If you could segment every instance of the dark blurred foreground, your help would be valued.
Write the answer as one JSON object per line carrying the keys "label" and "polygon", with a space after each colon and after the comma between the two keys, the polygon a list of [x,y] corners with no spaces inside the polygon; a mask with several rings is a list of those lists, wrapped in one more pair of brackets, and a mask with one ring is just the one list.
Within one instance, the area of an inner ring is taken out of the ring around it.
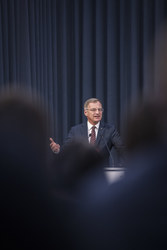
{"label": "dark blurred foreground", "polygon": [[[125,130],[125,143],[127,150],[127,155],[125,164],[126,172],[123,178],[117,182],[109,185],[104,173],[102,155],[93,147],[81,141],[73,141],[63,148],[59,154],[53,154],[49,150],[49,138],[45,112],[39,108],[37,104],[25,95],[12,92],[0,98],[0,157],[1,161],[0,168],[1,201],[0,216],[1,249],[68,249],[166,249],[167,204],[166,200],[167,194],[167,101],[163,98],[148,98],[143,104],[139,103],[129,117],[129,121]],[[47,154],[52,154],[50,158]]]}

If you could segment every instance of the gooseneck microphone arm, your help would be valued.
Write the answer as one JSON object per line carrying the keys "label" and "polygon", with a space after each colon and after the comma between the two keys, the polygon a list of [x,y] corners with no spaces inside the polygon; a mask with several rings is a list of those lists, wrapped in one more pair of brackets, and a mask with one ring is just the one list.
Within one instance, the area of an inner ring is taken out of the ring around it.
{"label": "gooseneck microphone arm", "polygon": [[[113,157],[109,148],[105,139],[103,135],[101,135],[101,139],[102,138],[104,142],[106,147],[109,154],[110,160],[111,158],[112,166],[113,168],[115,165],[115,163]],[[90,133],[88,136],[88,138],[90,138],[92,134]]]}
{"label": "gooseneck microphone arm", "polygon": [[109,154],[110,160],[111,158],[112,166],[113,168],[115,165],[115,163],[113,157],[109,148],[105,139],[103,135],[101,135],[101,139],[102,138],[104,142],[106,147]]}

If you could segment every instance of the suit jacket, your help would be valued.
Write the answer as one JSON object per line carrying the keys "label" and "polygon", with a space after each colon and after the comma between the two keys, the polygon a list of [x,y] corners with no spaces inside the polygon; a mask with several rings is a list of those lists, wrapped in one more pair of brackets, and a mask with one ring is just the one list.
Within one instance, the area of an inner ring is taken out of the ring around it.
{"label": "suit jacket", "polygon": [[[124,147],[122,141],[118,132],[113,124],[111,125],[101,122],[100,123],[100,124],[95,145],[98,151],[99,150],[100,151],[106,160],[106,164],[108,164],[108,161],[109,157],[110,157],[112,161],[112,165],[113,165],[113,161],[112,156],[110,150],[111,152],[112,147],[116,147],[115,148],[118,153],[120,157],[122,157],[124,149]],[[66,139],[65,144],[75,139],[80,139],[84,140],[88,142],[88,133],[87,122],[80,124],[73,126],[70,130],[67,138]]]}

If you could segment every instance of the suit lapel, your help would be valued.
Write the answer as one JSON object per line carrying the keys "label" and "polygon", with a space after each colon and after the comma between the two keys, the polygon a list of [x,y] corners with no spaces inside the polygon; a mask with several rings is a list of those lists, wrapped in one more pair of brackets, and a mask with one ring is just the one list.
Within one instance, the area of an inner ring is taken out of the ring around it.
{"label": "suit lapel", "polygon": [[100,124],[97,137],[96,142],[95,144],[98,145],[99,144],[103,133],[105,128],[103,124],[100,122]]}
{"label": "suit lapel", "polygon": [[83,123],[82,126],[81,132],[83,137],[87,138],[88,140],[88,134],[87,123]]}
{"label": "suit lapel", "polygon": [[[102,135],[104,131],[105,127],[103,123],[101,121],[100,124],[97,137],[95,144],[98,145],[100,143]],[[81,129],[81,136],[82,136],[88,140],[88,132],[87,123],[83,123]]]}

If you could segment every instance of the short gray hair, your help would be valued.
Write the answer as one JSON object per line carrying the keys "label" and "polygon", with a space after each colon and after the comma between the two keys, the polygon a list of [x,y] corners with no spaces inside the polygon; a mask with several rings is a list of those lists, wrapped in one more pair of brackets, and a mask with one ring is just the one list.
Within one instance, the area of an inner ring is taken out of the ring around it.
{"label": "short gray hair", "polygon": [[100,100],[96,98],[91,98],[87,100],[86,100],[84,104],[84,109],[88,109],[87,108],[90,103],[94,103],[99,102],[102,104]]}

